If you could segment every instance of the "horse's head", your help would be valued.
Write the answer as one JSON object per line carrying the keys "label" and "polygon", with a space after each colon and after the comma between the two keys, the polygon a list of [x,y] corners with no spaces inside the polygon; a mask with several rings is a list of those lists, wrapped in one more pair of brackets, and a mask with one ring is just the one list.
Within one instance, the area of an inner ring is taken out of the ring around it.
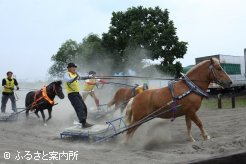
{"label": "horse's head", "polygon": [[222,87],[226,88],[230,87],[230,86],[232,83],[232,81],[228,75],[223,69],[220,64],[218,59],[214,58],[210,58],[210,62],[209,69],[210,70],[209,77],[210,81],[213,82],[217,83],[217,84],[222,86]]}
{"label": "horse's head", "polygon": [[60,79],[59,81],[55,81],[51,83],[53,88],[52,87],[54,94],[55,92],[55,96],[56,95],[61,99],[63,99],[65,97],[63,92],[62,89],[62,85],[61,87],[62,82]]}

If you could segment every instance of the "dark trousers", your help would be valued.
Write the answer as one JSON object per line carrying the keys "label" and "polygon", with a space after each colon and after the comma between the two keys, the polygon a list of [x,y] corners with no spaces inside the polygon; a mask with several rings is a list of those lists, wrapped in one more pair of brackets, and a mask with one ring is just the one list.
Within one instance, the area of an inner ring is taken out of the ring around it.
{"label": "dark trousers", "polygon": [[9,98],[11,101],[12,110],[15,112],[17,111],[16,106],[16,101],[15,97],[13,93],[9,94],[2,94],[1,108],[1,112],[4,113],[5,113],[6,107],[6,105]]}
{"label": "dark trousers", "polygon": [[70,93],[69,92],[68,97],[75,111],[80,122],[81,123],[85,122],[83,123],[85,123],[87,118],[87,108],[81,96],[78,92],[72,92],[74,93]]}

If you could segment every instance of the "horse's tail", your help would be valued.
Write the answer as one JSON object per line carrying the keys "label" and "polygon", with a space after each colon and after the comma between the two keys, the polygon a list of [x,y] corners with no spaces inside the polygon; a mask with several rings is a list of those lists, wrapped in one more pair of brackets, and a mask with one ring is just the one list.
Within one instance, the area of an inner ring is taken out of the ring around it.
{"label": "horse's tail", "polygon": [[25,99],[25,105],[26,109],[27,107],[31,107],[29,106],[31,105],[33,101],[32,94],[36,92],[31,92],[33,91],[29,92],[28,92]]}
{"label": "horse's tail", "polygon": [[126,107],[124,110],[125,112],[125,120],[128,125],[130,125],[132,122],[132,108],[131,108],[133,100],[135,99],[133,98],[131,98]]}
{"label": "horse's tail", "polygon": [[116,103],[115,100],[115,95],[107,104],[108,109],[109,108]]}
{"label": "horse's tail", "polygon": [[29,105],[29,96],[30,92],[28,93],[27,94],[25,100],[25,107],[28,107]]}

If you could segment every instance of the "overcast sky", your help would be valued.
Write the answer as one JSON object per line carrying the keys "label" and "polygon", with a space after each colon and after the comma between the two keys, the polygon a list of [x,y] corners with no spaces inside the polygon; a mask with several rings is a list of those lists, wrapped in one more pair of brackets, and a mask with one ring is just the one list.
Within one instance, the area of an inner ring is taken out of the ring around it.
{"label": "overcast sky", "polygon": [[243,49],[246,48],[245,42],[246,34],[246,1],[242,0],[0,0],[0,63],[0,77],[5,77],[7,71],[12,70],[18,79],[37,80],[45,80],[47,76],[47,71],[52,64],[51,60],[51,56],[57,52],[62,43],[69,39],[75,40],[79,42],[90,33],[94,33],[100,36],[103,32],[107,32],[110,25],[110,21],[113,11],[126,11],[129,7],[141,5],[145,7],[153,7],[158,6],[162,9],[168,9],[170,13],[170,19],[174,21],[175,26],[177,29],[177,34],[180,40],[188,42],[188,50],[184,57],[181,61],[184,67],[195,63],[195,58],[198,57],[217,54],[243,56]]}

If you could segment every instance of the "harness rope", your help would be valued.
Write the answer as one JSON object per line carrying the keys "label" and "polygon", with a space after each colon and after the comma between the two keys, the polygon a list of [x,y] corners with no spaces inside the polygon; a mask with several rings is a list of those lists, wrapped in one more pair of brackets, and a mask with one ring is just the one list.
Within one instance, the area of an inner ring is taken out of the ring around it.
{"label": "harness rope", "polygon": [[[96,143],[99,143],[107,140],[115,136],[125,132],[125,131],[129,131],[128,130],[140,125],[151,120],[155,118],[172,110],[173,109],[172,107],[166,110],[162,111],[160,111],[164,109],[168,106],[171,106],[168,104],[166,105],[165,105],[159,108],[148,115],[144,117],[138,121],[131,125],[130,125],[123,129],[117,132],[102,139],[97,141]],[[179,105],[175,107],[178,109],[181,105]]]}
{"label": "harness rope", "polygon": [[[52,100],[48,97],[47,93],[47,89],[46,91],[47,87],[45,85],[42,89],[35,92],[34,101],[31,106],[32,109],[30,110],[32,111],[34,106],[40,101],[43,99],[46,99],[44,100],[49,101],[47,102],[53,106],[54,104],[54,100]],[[37,99],[37,95],[41,92],[42,92],[42,96]],[[55,90],[54,87],[53,85],[53,90]]]}
{"label": "harness rope", "polygon": [[[12,114],[11,115],[11,116],[16,115],[17,115],[22,112],[27,111],[25,110],[29,109],[32,111],[34,110],[31,110],[33,108],[44,103],[45,102],[38,102],[40,103],[36,103],[33,107],[31,103],[28,107],[24,108],[15,108],[18,109],[23,109],[20,111],[16,112]],[[53,106],[58,104],[59,103],[55,103]]]}

